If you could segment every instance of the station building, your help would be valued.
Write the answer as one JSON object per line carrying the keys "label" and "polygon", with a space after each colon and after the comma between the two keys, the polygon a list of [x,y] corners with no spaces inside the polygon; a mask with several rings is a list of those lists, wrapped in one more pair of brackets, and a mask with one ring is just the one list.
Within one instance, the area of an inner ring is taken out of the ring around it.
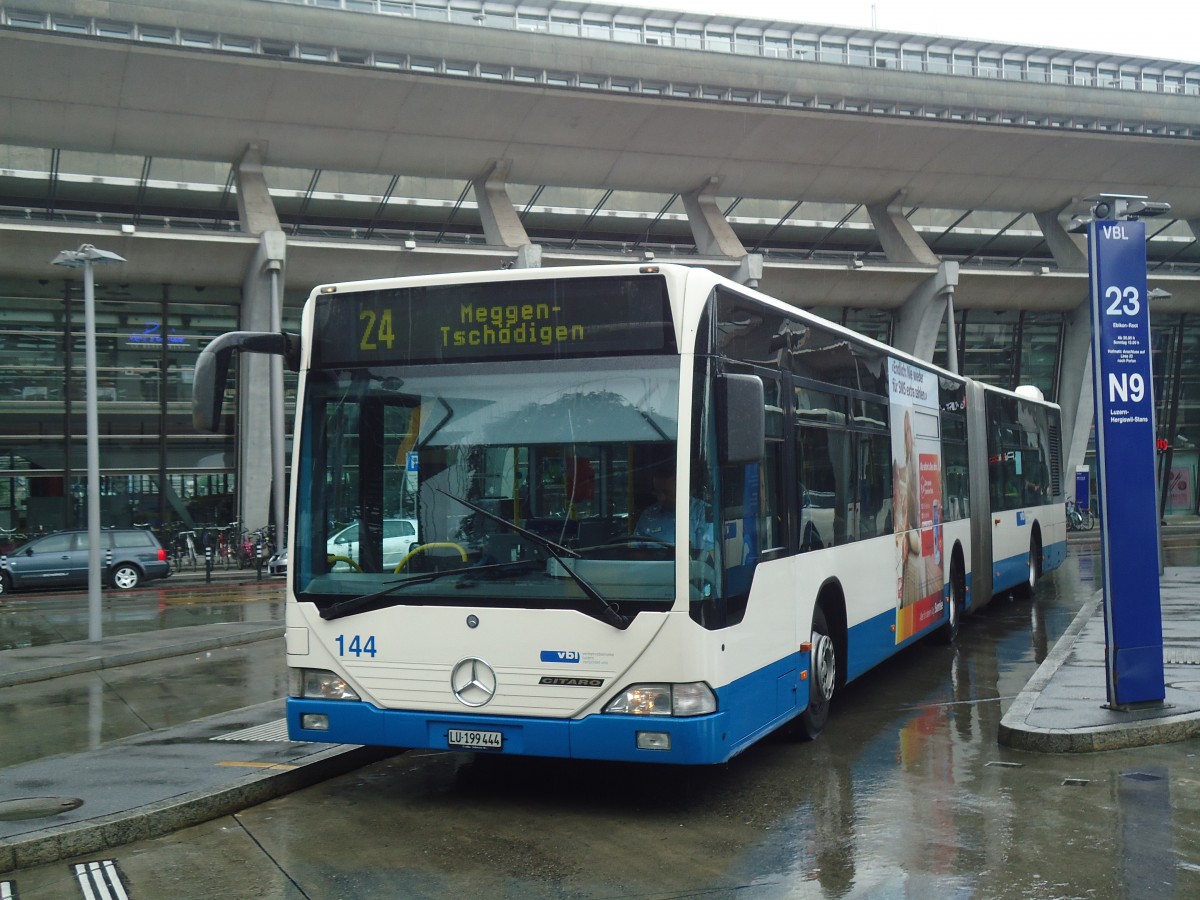
{"label": "station building", "polygon": [[[28,532],[83,524],[85,499],[83,303],[79,272],[50,266],[57,252],[90,243],[127,260],[95,271],[104,524],[265,525],[272,517],[267,360],[243,359],[223,434],[197,434],[189,412],[191,365],[208,339],[235,328],[266,329],[273,315],[294,331],[305,296],[318,283],[405,274],[654,259],[703,265],[944,366],[950,332],[963,373],[1006,387],[1032,383],[1063,407],[1067,467],[1090,461],[1091,402],[1085,245],[1071,226],[1103,191],[1169,201],[1171,213],[1147,221],[1156,402],[1169,514],[1195,514],[1200,406],[1200,65],[1168,60],[559,0],[162,0],[153,4],[75,0],[0,1],[0,529]],[[289,421],[295,381],[287,380],[284,399]]]}

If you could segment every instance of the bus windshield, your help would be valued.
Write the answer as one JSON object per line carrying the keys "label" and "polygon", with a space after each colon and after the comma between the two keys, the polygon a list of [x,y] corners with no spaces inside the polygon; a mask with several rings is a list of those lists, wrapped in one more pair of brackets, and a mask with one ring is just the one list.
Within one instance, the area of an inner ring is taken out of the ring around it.
{"label": "bus windshield", "polygon": [[654,503],[655,479],[675,465],[679,385],[678,356],[346,368],[310,371],[306,384],[302,464],[315,477],[301,484],[290,560],[297,597],[326,606],[377,593],[364,607],[439,603],[593,610],[598,597],[628,610],[669,607],[675,588],[675,526],[651,536],[635,533],[642,514]]}

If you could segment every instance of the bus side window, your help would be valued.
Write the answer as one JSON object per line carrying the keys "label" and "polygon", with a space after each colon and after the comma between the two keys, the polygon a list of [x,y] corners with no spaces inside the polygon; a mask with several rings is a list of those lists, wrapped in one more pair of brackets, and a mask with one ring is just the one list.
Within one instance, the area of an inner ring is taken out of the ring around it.
{"label": "bus side window", "polygon": [[891,533],[892,527],[891,505],[892,491],[892,471],[889,436],[885,433],[863,433],[855,435],[857,446],[859,539],[867,539]]}
{"label": "bus side window", "polygon": [[800,542],[802,550],[817,549],[847,542],[849,517],[846,500],[851,493],[849,489],[850,465],[850,437],[846,432],[832,429],[800,426],[797,430],[797,443],[801,520]]}
{"label": "bus side window", "polygon": [[786,545],[784,530],[783,512],[785,500],[783,494],[783,442],[768,440],[765,446],[765,454],[761,469],[760,502],[758,529],[759,546],[762,552],[770,552]]}
{"label": "bus side window", "polygon": [[760,478],[760,501],[758,531],[758,546],[762,552],[769,552],[786,546],[785,513],[788,504],[784,479],[785,435],[786,424],[783,409],[783,396],[780,381],[774,378],[764,378],[765,427],[764,457],[762,462]]}
{"label": "bus side window", "polygon": [[1024,500],[1024,505],[1029,506],[1041,505],[1046,502],[1046,489],[1047,481],[1045,464],[1032,452],[1026,452],[1026,473],[1023,478]]}

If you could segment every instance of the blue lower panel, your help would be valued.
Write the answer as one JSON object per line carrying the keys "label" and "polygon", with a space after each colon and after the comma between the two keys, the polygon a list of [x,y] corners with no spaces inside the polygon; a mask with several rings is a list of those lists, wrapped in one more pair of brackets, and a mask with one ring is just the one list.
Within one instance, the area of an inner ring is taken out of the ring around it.
{"label": "blue lower panel", "polygon": [[852,680],[897,652],[896,637],[896,611],[892,609],[870,619],[851,627],[848,636],[849,653],[848,680]]}
{"label": "blue lower panel", "polygon": [[[1005,590],[1027,583],[1029,575],[1028,554],[1024,553],[994,562],[993,594],[997,594]],[[1042,549],[1042,574],[1048,573],[1059,567],[1066,558],[1067,546],[1065,541],[1045,545]]]}
{"label": "blue lower panel", "polygon": [[1043,572],[1047,572],[1052,571],[1060,566],[1065,560],[1067,553],[1067,544],[1065,540],[1060,542],[1049,545],[1043,548]]}
{"label": "blue lower panel", "polygon": [[1027,583],[1029,575],[1029,553],[1022,553],[1018,555],[994,562],[993,595]]}
{"label": "blue lower panel", "polygon": [[[849,658],[847,680],[853,680],[903,649],[921,640],[949,621],[950,584],[944,587],[944,601],[941,615],[930,622],[928,626],[900,643],[896,643],[897,610],[889,609],[851,628],[848,636]],[[971,597],[971,577],[966,575],[968,604]]]}
{"label": "blue lower panel", "polygon": [[[383,710],[368,703],[289,698],[286,706],[290,740],[449,750],[448,730],[501,731],[504,748],[497,753],[568,758],[686,764],[710,764],[724,761],[797,714],[807,702],[807,681],[801,681],[797,673],[808,670],[808,656],[799,654],[778,661],[717,690],[718,713],[682,718],[597,714],[571,720]],[[637,748],[637,732],[657,732],[670,736],[670,750],[646,750]],[[300,728],[302,715],[319,714],[328,717],[328,731]]]}

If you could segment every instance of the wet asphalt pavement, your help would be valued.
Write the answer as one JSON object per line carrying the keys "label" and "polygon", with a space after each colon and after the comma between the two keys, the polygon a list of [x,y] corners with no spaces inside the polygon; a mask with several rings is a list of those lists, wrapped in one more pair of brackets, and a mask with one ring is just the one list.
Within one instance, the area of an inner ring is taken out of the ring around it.
{"label": "wet asphalt pavement", "polygon": [[[1200,896],[1200,784],[1194,776],[1198,739],[1105,753],[1053,754],[1022,752],[998,744],[999,724],[1094,594],[1099,551],[1087,541],[1073,543],[1067,564],[1043,582],[1032,602],[1002,598],[968,622],[956,648],[921,645],[847,688],[826,734],[809,745],[774,736],[723,767],[689,770],[488,758],[456,753],[404,753],[168,836],[114,845],[86,859],[110,858],[131,896],[362,897],[444,897],[468,892],[510,897],[779,897],[904,896],[1061,897]],[[190,704],[227,706],[260,690],[280,697],[284,671],[280,641],[269,639],[21,686],[57,697],[62,720],[78,720],[45,746],[113,748],[118,737],[177,732]],[[112,613],[112,623],[209,617],[206,628],[256,615],[270,622],[271,588],[251,584],[226,597],[158,597],[158,612],[125,605]],[[80,896],[67,860],[7,874],[22,898]],[[1176,542],[1169,564],[1197,565],[1195,538]],[[248,718],[240,712],[206,719],[205,739]],[[291,744],[257,744],[262,762],[279,767]],[[61,632],[65,614],[47,599],[39,614]],[[102,688],[82,684],[56,690],[55,682],[100,677]],[[11,710],[0,700],[0,734],[10,734]],[[0,771],[9,777],[21,766],[5,757]],[[242,704],[271,714],[271,701]],[[0,623],[0,641],[17,632]]]}

